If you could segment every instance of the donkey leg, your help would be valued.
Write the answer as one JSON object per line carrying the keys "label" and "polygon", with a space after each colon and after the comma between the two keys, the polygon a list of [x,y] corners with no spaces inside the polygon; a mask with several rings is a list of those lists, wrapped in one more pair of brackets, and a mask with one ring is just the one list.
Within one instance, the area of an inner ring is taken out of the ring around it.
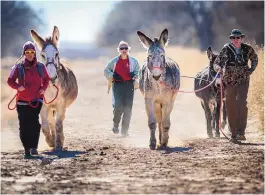
{"label": "donkey leg", "polygon": [[226,102],[224,100],[223,102],[223,109],[222,107],[223,115],[222,128],[223,129],[224,129],[227,123],[226,119],[227,120],[226,106]]}
{"label": "donkey leg", "polygon": [[50,147],[54,147],[54,143],[52,137],[50,133],[50,129],[49,124],[48,117],[50,109],[44,105],[43,106],[40,113],[41,117],[41,125],[42,131],[45,137],[46,142],[49,146]]}
{"label": "donkey leg", "polygon": [[55,117],[54,115],[55,111],[51,109],[50,110],[48,116],[49,125],[52,139],[53,145],[54,148],[56,144],[55,139],[56,141],[56,132]]}
{"label": "donkey leg", "polygon": [[217,103],[217,107],[216,105],[214,120],[216,121],[215,132],[215,137],[220,137],[219,125],[220,123],[219,118],[220,120],[220,103]]}
{"label": "donkey leg", "polygon": [[170,120],[170,115],[173,108],[174,101],[171,101],[165,104],[163,104],[162,109],[162,132],[161,147],[166,147],[168,143],[169,135],[169,131],[171,123]]}
{"label": "donkey leg", "polygon": [[56,151],[62,151],[63,147],[64,140],[63,127],[63,122],[65,118],[65,115],[66,107],[62,105],[57,109],[56,124],[56,148],[55,146]]}
{"label": "donkey leg", "polygon": [[205,103],[203,104],[204,106],[205,115],[207,127],[207,134],[209,138],[212,138],[213,137],[212,130],[212,123],[211,125],[212,121],[212,116],[211,111],[209,105],[209,104],[204,101]]}
{"label": "donkey leg", "polygon": [[154,150],[156,147],[156,139],[155,135],[156,127],[156,122],[155,115],[154,104],[151,99],[146,98],[145,101],[145,106],[148,118],[148,124],[150,131],[150,138],[149,145],[150,149]]}
{"label": "donkey leg", "polygon": [[159,143],[161,146],[162,132],[162,112],[161,105],[160,103],[156,103],[155,106],[155,114],[156,120],[158,124],[159,132]]}

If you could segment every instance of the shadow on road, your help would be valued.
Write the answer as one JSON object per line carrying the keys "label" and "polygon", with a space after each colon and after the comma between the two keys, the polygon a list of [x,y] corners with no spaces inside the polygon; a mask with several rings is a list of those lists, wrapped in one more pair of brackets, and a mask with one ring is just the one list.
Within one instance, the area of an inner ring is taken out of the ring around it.
{"label": "shadow on road", "polygon": [[43,154],[56,156],[60,158],[74,158],[79,156],[77,155],[88,153],[84,151],[73,151],[65,150],[67,151],[62,151],[58,152],[58,151],[47,152],[43,152]]}
{"label": "shadow on road", "polygon": [[186,152],[194,148],[188,147],[167,147],[165,148],[159,148],[156,150],[162,151],[163,154],[177,153],[180,152]]}
{"label": "shadow on road", "polygon": [[258,146],[264,146],[264,143],[244,143],[242,142],[238,145],[245,145]]}

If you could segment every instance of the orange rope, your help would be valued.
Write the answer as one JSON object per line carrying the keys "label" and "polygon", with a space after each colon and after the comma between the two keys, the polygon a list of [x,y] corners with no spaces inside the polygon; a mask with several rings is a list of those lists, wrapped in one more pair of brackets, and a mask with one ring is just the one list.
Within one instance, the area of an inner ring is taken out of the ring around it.
{"label": "orange rope", "polygon": [[[220,73],[220,91],[221,89],[220,97],[221,95],[220,99],[221,103],[220,101],[220,109],[219,124],[219,128],[224,136],[225,137],[229,140],[229,139],[225,134],[222,129],[222,127],[221,122],[222,122],[221,118],[222,114],[223,98],[223,93],[222,89],[223,91],[222,75]],[[165,83],[161,81],[160,84],[161,84],[168,89],[169,89],[175,92],[189,93],[193,93],[201,91],[211,86],[215,81],[219,73],[218,71],[214,79],[206,86],[196,90],[191,91],[177,90],[172,89],[169,87],[165,85]]]}
{"label": "orange rope", "polygon": [[[8,105],[8,109],[10,110],[14,110],[16,108],[18,99],[17,99],[19,92],[19,90],[11,100]],[[54,84],[53,85],[56,89],[57,90],[55,98],[54,98],[49,102],[47,102],[45,96],[44,97],[44,101],[46,104],[50,104],[55,101],[55,100],[58,96],[59,92],[59,88]],[[32,102],[30,101],[28,102],[31,107],[33,108],[37,108],[39,104],[39,101],[37,101],[37,105],[36,106],[32,105]],[[10,107],[11,103],[15,100],[13,99],[16,99],[16,103],[14,107],[12,108]]]}
{"label": "orange rope", "polygon": [[167,88],[168,89],[169,89],[175,92],[189,93],[193,93],[201,91],[211,86],[215,81],[218,76],[219,72],[219,70],[216,75],[213,80],[214,81],[212,81],[207,85],[206,86],[196,90],[190,91],[186,91],[177,89],[177,90],[172,89],[166,85],[163,81],[160,81],[160,84]]}
{"label": "orange rope", "polygon": [[222,119],[221,120],[222,113],[223,99],[223,91],[221,90],[223,90],[222,75],[220,75],[220,102],[221,100],[220,104],[220,108],[219,121],[219,128],[222,133],[224,136],[225,137],[229,140],[229,139],[224,133],[222,129],[222,123],[221,125]]}

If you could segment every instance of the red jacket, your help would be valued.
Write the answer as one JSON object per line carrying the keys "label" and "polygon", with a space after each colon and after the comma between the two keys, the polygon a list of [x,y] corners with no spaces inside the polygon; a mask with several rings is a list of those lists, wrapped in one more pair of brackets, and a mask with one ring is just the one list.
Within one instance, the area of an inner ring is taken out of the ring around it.
{"label": "red jacket", "polygon": [[23,61],[24,67],[24,78],[17,81],[18,77],[18,64],[13,67],[7,82],[9,86],[13,88],[14,89],[18,89],[18,87],[23,86],[24,86],[25,90],[18,93],[18,100],[27,101],[31,101],[38,98],[43,98],[43,95],[40,95],[39,91],[42,89],[45,91],[49,85],[49,81],[50,79],[45,66],[42,67],[44,67],[43,74],[43,78],[41,78],[38,72],[37,67],[37,59],[35,58],[32,65],[28,62],[25,60]]}

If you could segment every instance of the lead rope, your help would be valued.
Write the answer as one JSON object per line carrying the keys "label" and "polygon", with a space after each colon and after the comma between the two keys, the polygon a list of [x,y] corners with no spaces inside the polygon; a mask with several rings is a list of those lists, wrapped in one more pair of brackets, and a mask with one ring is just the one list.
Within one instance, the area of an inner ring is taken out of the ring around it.
{"label": "lead rope", "polygon": [[220,104],[220,108],[219,121],[219,128],[222,133],[223,134],[225,138],[229,140],[229,139],[225,134],[222,129],[222,123],[221,125],[222,121],[222,119],[221,115],[222,117],[223,103],[223,87],[222,76],[220,73],[220,91],[221,89],[220,96],[220,102],[221,100]]}
{"label": "lead rope", "polygon": [[[229,139],[225,134],[222,129],[222,125],[221,124],[222,120],[221,118],[222,114],[223,98],[223,87],[222,74],[220,74],[220,91],[221,89],[220,96],[221,96],[220,99],[221,100],[220,105],[219,123],[219,128],[224,136],[225,138],[229,140]],[[216,75],[213,80],[214,81],[212,81],[207,85],[206,86],[201,88],[197,90],[190,91],[180,90],[176,90],[172,89],[165,84],[165,83],[161,81],[160,84],[161,84],[168,89],[169,89],[175,92],[189,93],[193,93],[201,91],[209,87],[214,83],[220,72],[219,70]],[[189,77],[187,76],[186,76],[184,77]]]}
{"label": "lead rope", "polygon": [[160,81],[160,84],[164,86],[166,88],[171,90],[175,92],[189,93],[193,93],[201,91],[211,86],[215,81],[218,76],[220,71],[218,71],[216,75],[212,81],[207,85],[206,86],[196,90],[190,91],[181,90],[177,89],[178,90],[172,89],[166,85],[163,81]]}
{"label": "lead rope", "polygon": [[[19,91],[17,91],[17,93],[15,95],[11,100],[8,105],[8,109],[10,110],[14,110],[17,106]],[[54,98],[49,102],[47,102],[45,96],[43,96],[44,101],[46,104],[50,104],[55,101],[55,100],[58,96],[59,92],[59,88],[54,84],[53,83],[53,87],[57,88],[56,89],[56,94]],[[29,105],[33,108],[37,108],[39,104],[39,101],[37,101],[37,105],[33,106],[35,105],[32,105],[32,101],[28,101]],[[16,103],[14,107],[12,108],[10,107],[11,103],[15,100],[13,99],[16,99]],[[38,98],[39,100],[39,97]]]}

